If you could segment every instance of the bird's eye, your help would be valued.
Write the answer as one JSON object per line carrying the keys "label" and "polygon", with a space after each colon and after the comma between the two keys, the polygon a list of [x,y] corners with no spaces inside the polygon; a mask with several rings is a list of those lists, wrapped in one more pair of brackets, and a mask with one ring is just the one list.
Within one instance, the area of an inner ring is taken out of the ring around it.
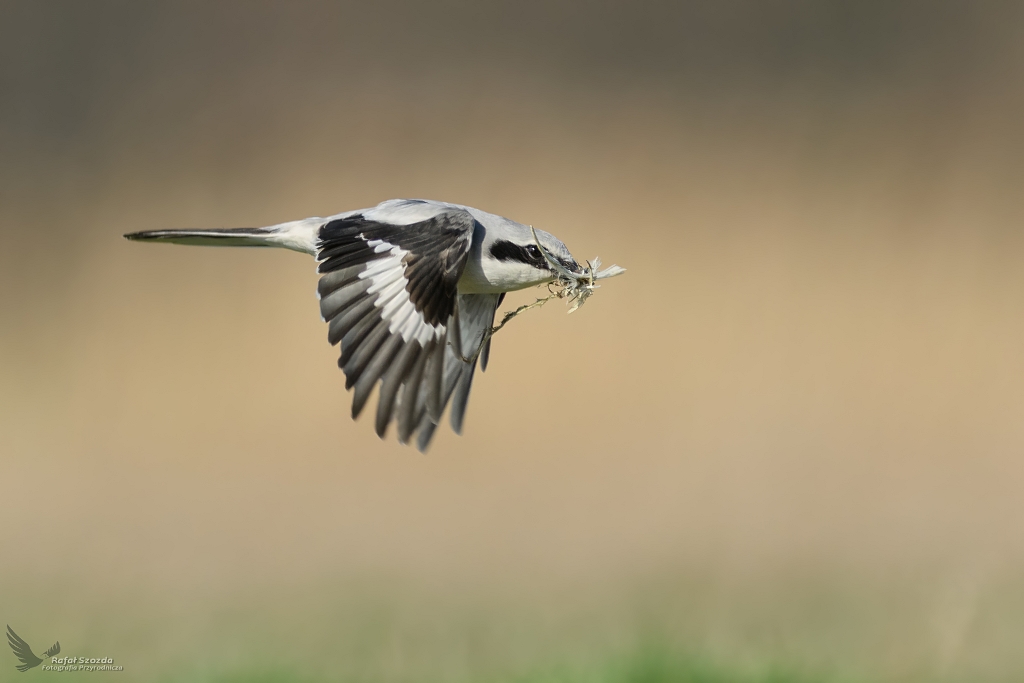
{"label": "bird's eye", "polygon": [[530,256],[535,258],[539,258],[541,254],[537,246],[530,244],[532,245],[527,245],[526,250]]}

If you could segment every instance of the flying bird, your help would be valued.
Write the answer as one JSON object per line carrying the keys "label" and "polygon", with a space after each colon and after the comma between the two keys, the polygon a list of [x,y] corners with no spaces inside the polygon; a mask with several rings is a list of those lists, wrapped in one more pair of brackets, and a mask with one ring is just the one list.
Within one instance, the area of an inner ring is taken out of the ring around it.
{"label": "flying bird", "polygon": [[584,283],[583,294],[588,295],[595,279],[622,273],[616,265],[596,274],[596,266],[581,267],[561,241],[546,232],[471,207],[429,200],[395,199],[367,208],[324,218],[309,218],[261,228],[143,231],[124,235],[129,240],[199,245],[278,247],[310,254],[318,260],[320,309],[331,345],[341,344],[340,366],[346,374],[346,389],[353,389],[352,419],[360,414],[375,386],[380,385],[374,430],[383,439],[389,424],[396,421],[399,442],[406,444],[415,435],[419,450],[426,451],[446,406],[451,402],[450,423],[455,433],[461,433],[470,389],[478,360],[482,371],[487,367],[494,316],[507,292],[551,282]]}
{"label": "flying bird", "polygon": [[[7,625],[7,637],[9,644],[15,655],[23,664],[15,666],[20,672],[24,672],[41,664],[45,660],[36,656],[32,651],[29,645]],[[53,657],[60,653],[60,644],[59,641],[43,653],[45,658]]]}

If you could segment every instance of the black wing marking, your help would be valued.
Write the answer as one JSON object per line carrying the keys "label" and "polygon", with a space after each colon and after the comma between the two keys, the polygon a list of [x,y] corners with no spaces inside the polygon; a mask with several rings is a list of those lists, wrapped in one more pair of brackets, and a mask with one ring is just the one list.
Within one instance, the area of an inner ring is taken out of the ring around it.
{"label": "black wing marking", "polygon": [[369,220],[360,214],[327,222],[320,230],[319,272],[326,273],[370,263],[389,251],[384,245],[402,250],[403,273],[409,298],[428,324],[441,324],[453,313],[457,286],[468,256],[476,221],[465,210],[444,211],[427,220],[406,225],[397,225]]}
{"label": "black wing marking", "polygon": [[449,325],[457,314],[457,287],[469,254],[476,222],[465,210],[447,210],[418,223],[396,225],[357,214],[329,221],[320,229],[319,270],[322,274],[319,285],[321,314],[329,324],[329,342],[342,345],[339,365],[346,374],[346,388],[355,388],[352,407],[353,419],[361,413],[374,387],[381,384],[375,426],[382,438],[392,420],[397,422],[399,440],[404,444],[420,429],[419,449],[425,449],[455,385],[448,377],[453,356],[448,348]]}
{"label": "black wing marking", "polygon": [[[35,655],[28,644],[7,625],[7,637],[9,644],[15,655],[23,664],[15,666],[19,671],[24,672],[41,664],[43,660]],[[59,642],[57,645],[59,652]]]}

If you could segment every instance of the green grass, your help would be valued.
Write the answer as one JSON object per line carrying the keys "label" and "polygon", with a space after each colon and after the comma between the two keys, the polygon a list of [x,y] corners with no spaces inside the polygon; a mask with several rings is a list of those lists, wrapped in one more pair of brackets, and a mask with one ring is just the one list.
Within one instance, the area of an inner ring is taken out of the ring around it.
{"label": "green grass", "polygon": [[[614,658],[600,665],[582,666],[554,665],[521,675],[492,675],[479,679],[480,683],[829,683],[836,682],[849,683],[851,679],[821,674],[811,675],[776,665],[749,666],[745,667],[733,666],[698,656],[680,654],[652,648],[639,651],[631,655]],[[337,678],[328,673],[316,677],[293,671],[248,669],[235,672],[198,677],[170,675],[166,681],[195,681],[199,683],[319,683],[323,681],[347,681],[353,683],[366,683],[381,680],[372,676],[342,676]],[[408,679],[424,681],[431,679]]]}
{"label": "green grass", "polygon": [[579,682],[598,683],[807,683],[839,680],[837,678],[821,675],[814,677],[799,673],[777,665],[765,665],[750,667],[737,667],[698,656],[686,656],[658,649],[641,650],[630,656],[607,662],[604,666],[588,670],[556,670],[543,671],[515,679],[515,683],[575,683]]}
{"label": "green grass", "polygon": [[[1024,680],[1024,658],[1019,653],[1024,637],[1024,582],[1010,580],[979,593],[971,611],[949,610],[920,582],[875,583],[804,578],[742,584],[709,577],[673,575],[664,580],[540,592],[531,586],[523,593],[406,582],[392,579],[348,580],[336,577],[303,585],[272,584],[211,591],[193,589],[168,598],[149,585],[72,586],[65,582],[18,581],[19,592],[3,596],[0,613],[38,652],[59,638],[65,655],[113,656],[124,672],[73,673],[80,679],[142,683],[316,683],[334,681],[365,683],[1005,683]],[[0,653],[0,683],[28,681],[57,673],[15,671],[13,654]]]}

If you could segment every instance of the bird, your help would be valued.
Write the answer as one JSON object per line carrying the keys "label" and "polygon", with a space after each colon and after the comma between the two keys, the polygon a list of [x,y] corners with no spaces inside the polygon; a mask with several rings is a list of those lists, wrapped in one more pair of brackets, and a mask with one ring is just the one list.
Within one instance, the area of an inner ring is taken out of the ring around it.
{"label": "bird", "polygon": [[[44,660],[33,653],[29,645],[7,625],[7,637],[9,644],[18,660],[23,663],[15,666],[20,672],[24,672],[41,664]],[[44,657],[53,657],[60,653],[60,644],[59,641],[44,652]]]}
{"label": "bird", "polygon": [[[494,317],[506,293],[563,279],[593,277],[594,269],[583,268],[559,239],[546,232],[469,206],[423,199],[391,199],[369,208],[287,222],[266,227],[193,230],[154,230],[124,234],[131,241],[217,246],[277,247],[313,255],[318,263],[318,294],[321,317],[328,325],[328,342],[341,347],[338,364],[344,373],[346,390],[353,389],[352,418],[358,418],[374,388],[379,385],[375,432],[383,439],[390,423],[395,421],[399,443],[408,444],[415,435],[417,449],[425,453],[448,403],[450,424],[455,434],[461,434],[476,365],[487,370]],[[598,277],[616,275],[624,270],[614,265]]]}

